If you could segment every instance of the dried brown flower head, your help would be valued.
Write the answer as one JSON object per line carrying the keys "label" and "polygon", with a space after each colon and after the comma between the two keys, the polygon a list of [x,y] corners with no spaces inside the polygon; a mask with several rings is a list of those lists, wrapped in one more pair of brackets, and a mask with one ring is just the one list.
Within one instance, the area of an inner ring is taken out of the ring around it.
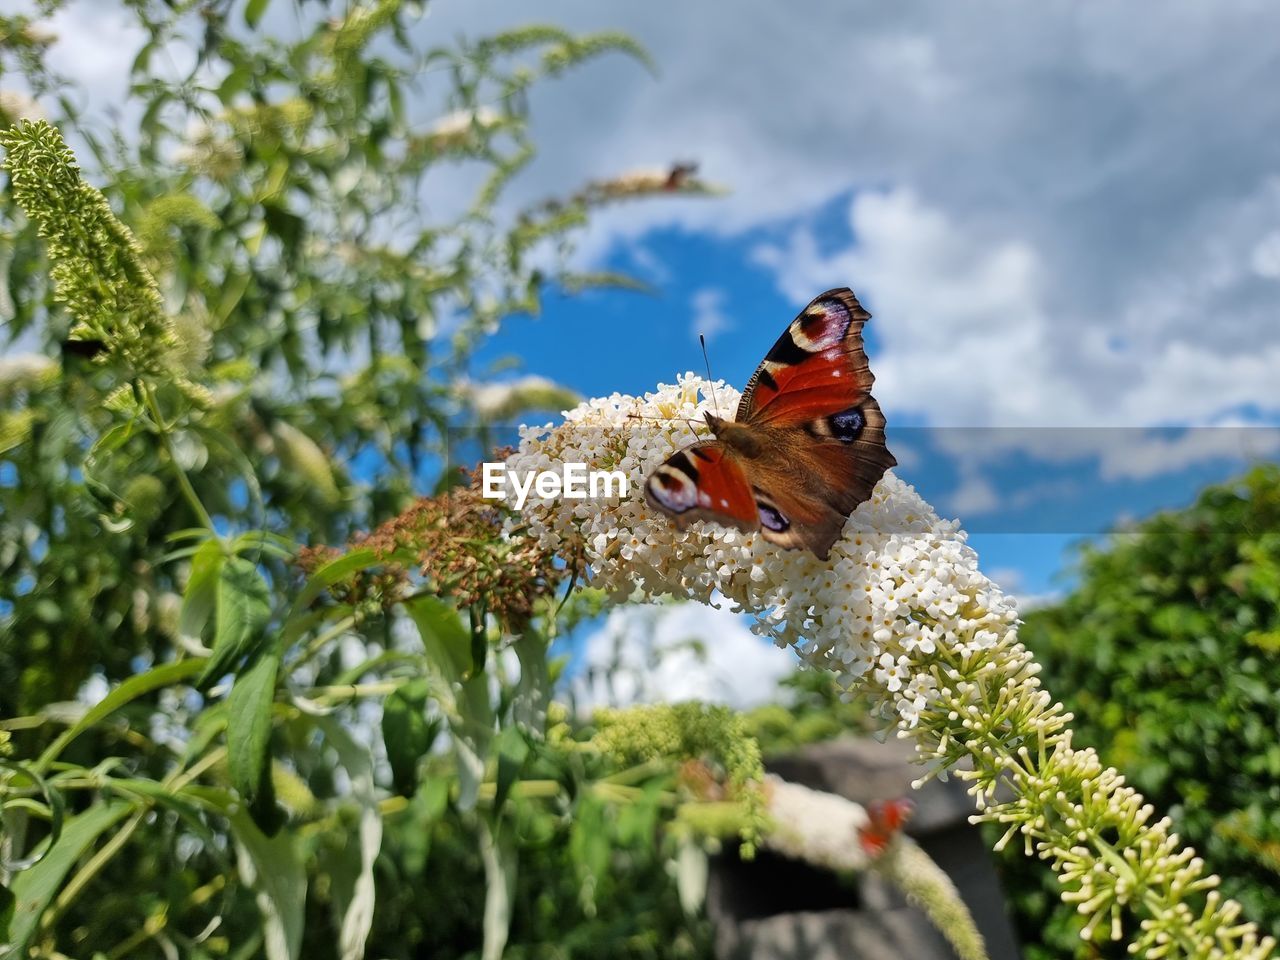
{"label": "dried brown flower head", "polygon": [[[500,504],[482,498],[473,474],[468,473],[470,485],[456,487],[443,494],[418,499],[406,510],[369,533],[354,538],[347,549],[371,549],[384,564],[344,585],[341,593],[334,591],[335,597],[348,603],[377,599],[388,607],[412,591],[426,590],[451,599],[459,608],[476,606],[495,616],[505,626],[517,625],[532,616],[537,599],[551,594],[567,571],[552,552],[527,535],[521,525],[511,523],[513,515]],[[341,554],[339,550],[322,547],[305,550],[298,561],[309,570]]]}

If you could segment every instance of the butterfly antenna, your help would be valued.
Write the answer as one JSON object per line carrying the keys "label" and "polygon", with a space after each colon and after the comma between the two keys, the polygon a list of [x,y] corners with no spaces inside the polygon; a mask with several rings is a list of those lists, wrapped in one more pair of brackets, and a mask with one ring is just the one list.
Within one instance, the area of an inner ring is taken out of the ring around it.
{"label": "butterfly antenna", "polygon": [[699,339],[704,358],[704,362],[707,374],[707,378],[713,401],[717,418],[721,417],[718,407],[718,399],[714,391],[710,386],[712,378],[704,335],[699,334]]}

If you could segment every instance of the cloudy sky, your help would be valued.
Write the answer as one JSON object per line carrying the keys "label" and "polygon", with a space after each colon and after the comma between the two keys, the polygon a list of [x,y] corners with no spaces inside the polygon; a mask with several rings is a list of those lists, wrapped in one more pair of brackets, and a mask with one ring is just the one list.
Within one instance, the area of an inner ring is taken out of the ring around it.
{"label": "cloudy sky", "polygon": [[[538,199],[626,169],[690,160],[731,193],[720,199],[679,199],[611,209],[584,236],[581,257],[598,265],[632,270],[655,285],[655,296],[613,292],[550,300],[541,319],[513,323],[483,357],[518,356],[525,371],[549,376],[587,393],[640,391],[701,364],[695,334],[707,333],[714,372],[740,385],[796,309],[828,286],[851,285],[875,316],[867,331],[877,389],[904,476],[977,533],[973,543],[1011,589],[1033,595],[1052,590],[1065,543],[1121,519],[1189,500],[1198,486],[1280,451],[1277,435],[1280,361],[1280,97],[1280,6],[1258,0],[1172,0],[1119,4],[1088,0],[898,4],[857,0],[780,4],[603,3],[598,0],[438,0],[415,30],[425,43],[476,36],[536,19],[578,30],[621,29],[641,40],[656,61],[657,75],[622,57],[602,60],[539,89],[531,102],[540,157],[516,187],[515,199]],[[60,22],[62,64],[108,98],[123,84],[128,38],[113,4],[82,4]]]}
{"label": "cloudy sky", "polygon": [[878,392],[906,475],[969,527],[989,572],[1030,599],[1056,590],[1066,544],[1122,520],[1190,500],[1198,487],[1280,451],[1275,425],[1280,411],[1280,99],[1263,92],[1280,87],[1280,7],[1256,2],[886,4],[843,0],[787,6],[775,4],[614,4],[565,2],[437,3],[423,28],[443,36],[480,33],[536,17],[579,29],[621,28],[641,39],[659,65],[656,78],[623,59],[596,64],[541,91],[532,104],[542,156],[520,188],[532,198],[629,167],[696,159],[704,176],[731,189],[727,198],[620,207],[597,222],[584,247],[599,262],[636,271],[659,287],[656,299],[609,293],[550,305],[541,321],[516,327],[493,348],[589,393],[639,390],[699,364],[695,334],[707,333],[715,372],[740,385],[794,311],[827,286],[850,285],[876,316],[868,328]]}
{"label": "cloudy sky", "polygon": [[[879,398],[893,425],[929,428],[896,435],[905,474],[963,519],[1023,590],[1044,592],[1066,541],[1116,520],[1187,500],[1198,486],[1280,449],[1275,431],[1228,429],[1143,433],[1130,428],[1273,425],[1280,410],[1280,336],[1280,99],[1262,92],[1280,87],[1280,7],[1252,2],[890,4],[831,2],[796,8],[756,2],[735,5],[611,4],[566,1],[536,5],[538,16],[581,29],[622,28],[640,38],[659,64],[656,78],[624,60],[600,63],[543,90],[533,105],[543,155],[522,187],[531,196],[624,167],[696,158],[705,176],[732,189],[728,198],[620,208],[598,222],[585,247],[608,265],[632,268],[659,285],[656,300],[608,294],[550,306],[543,320],[515,329],[494,346],[589,392],[636,390],[698,364],[694,333],[707,332],[715,372],[741,384],[793,310],[828,286],[850,284],[876,316],[868,330]],[[533,7],[515,3],[438,3],[423,28],[450,35],[521,23]],[[1099,504],[1082,528],[1063,518],[1080,504]],[[929,452],[950,454],[951,470],[932,462]]]}

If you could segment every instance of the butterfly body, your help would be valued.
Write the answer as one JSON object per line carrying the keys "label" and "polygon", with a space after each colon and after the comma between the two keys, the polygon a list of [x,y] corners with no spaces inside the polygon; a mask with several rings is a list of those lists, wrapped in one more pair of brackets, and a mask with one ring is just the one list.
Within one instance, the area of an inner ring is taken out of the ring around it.
{"label": "butterfly body", "polygon": [[862,346],[861,327],[869,316],[849,290],[841,288],[818,296],[789,326],[751,377],[733,421],[704,414],[714,439],[698,441],[675,454],[652,474],[646,484],[646,499],[683,529],[695,520],[704,519],[745,530],[760,530],[766,539],[785,547],[806,548],[825,560],[852,510],[868,497],[884,472],[896,462],[885,446],[883,414],[869,392],[873,381]]}
{"label": "butterfly body", "polygon": [[766,442],[766,431],[720,418],[710,413],[705,413],[704,417],[717,440],[721,442],[740,456],[749,459],[757,459],[764,451]]}

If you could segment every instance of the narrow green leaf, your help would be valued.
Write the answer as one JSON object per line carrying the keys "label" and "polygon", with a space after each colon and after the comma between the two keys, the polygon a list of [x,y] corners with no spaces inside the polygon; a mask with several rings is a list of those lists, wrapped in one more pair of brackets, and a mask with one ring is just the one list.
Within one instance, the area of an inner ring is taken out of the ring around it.
{"label": "narrow green leaf", "polygon": [[241,880],[255,893],[255,900],[263,918],[264,949],[268,960],[297,960],[301,949],[307,886],[306,870],[293,832],[283,831],[271,838],[260,831],[251,817],[243,809],[229,819],[236,843],[237,859]]}
{"label": "narrow green leaf", "polygon": [[274,694],[280,659],[276,651],[266,651],[245,671],[238,677],[228,697],[228,759],[232,782],[255,822],[268,836],[274,835],[282,823],[282,816],[276,804],[270,775],[269,750]]}
{"label": "narrow green leaf", "polygon": [[450,681],[460,680],[471,665],[469,632],[463,625],[455,609],[438,599],[423,596],[405,604],[405,609],[417,627],[428,657]]}
{"label": "narrow green leaf", "polygon": [[547,659],[548,643],[543,635],[530,626],[511,644],[519,662],[520,673],[513,701],[513,716],[518,724],[529,730],[544,731],[545,719],[552,684],[549,676]]}
{"label": "narrow green leaf", "polygon": [[395,790],[405,796],[412,796],[417,788],[419,766],[423,757],[429,752],[440,730],[440,720],[428,719],[425,712],[430,687],[425,680],[416,680],[400,688],[387,697],[383,705],[382,730]]}
{"label": "narrow green leaf", "polygon": [[505,832],[498,832],[483,821],[480,826],[480,849],[485,871],[486,892],[483,919],[483,940],[481,960],[501,960],[509,935],[513,896],[516,882],[518,863],[513,843]]}
{"label": "narrow green leaf", "polygon": [[151,56],[157,45],[155,42],[147,42],[139,51],[133,61],[130,72],[131,76],[137,76],[145,74],[148,70]]}
{"label": "narrow green leaf", "polygon": [[230,541],[230,552],[234,554],[241,554],[261,551],[267,549],[273,550],[278,556],[291,557],[298,551],[298,544],[288,538],[266,530],[251,530],[238,535]]}
{"label": "narrow green leaf", "polygon": [[518,780],[521,770],[530,752],[530,747],[522,731],[518,727],[512,726],[502,730],[495,739],[494,745],[497,752],[497,764],[494,806],[495,815],[500,812],[514,783]]}
{"label": "narrow green leaf", "polygon": [[246,24],[250,29],[255,28],[261,19],[265,12],[270,0],[248,0],[244,13],[244,19]]}
{"label": "narrow green leaf", "polygon": [[354,573],[379,563],[378,555],[370,549],[358,549],[349,552],[317,569],[307,580],[294,602],[284,626],[283,646],[287,648],[301,633],[311,603],[327,589]]}
{"label": "narrow green leaf", "polygon": [[471,676],[460,684],[455,704],[458,714],[458,722],[451,725],[450,732],[453,738],[453,749],[459,776],[457,805],[459,810],[466,811],[474,808],[485,771],[485,763],[494,733],[494,714],[487,675]]}
{"label": "narrow green leaf", "polygon": [[35,765],[37,773],[43,773],[69,743],[85,731],[122,706],[154,690],[181,682],[191,676],[204,666],[205,660],[201,658],[192,658],[163,664],[148,671],[129,678],[114,689],[96,705],[89,709],[81,719],[57,738],[44,752]]}
{"label": "narrow green leaf", "polygon": [[8,933],[9,956],[25,957],[41,917],[60,888],[69,871],[97,838],[124,817],[131,810],[131,805],[121,801],[109,801],[91,807],[84,812],[67,820],[60,839],[36,865],[18,874],[12,881],[11,892],[14,899]]}
{"label": "narrow green leaf", "polygon": [[189,736],[182,756],[181,765],[186,766],[194,762],[196,758],[202,755],[216,737],[223,733],[227,725],[227,704],[224,700],[208,706],[189,724]]}
{"label": "narrow green leaf", "polygon": [[351,795],[360,807],[358,835],[360,860],[360,869],[343,910],[339,938],[339,955],[342,960],[362,960],[368,935],[372,926],[376,896],[374,865],[381,847],[383,826],[374,775],[373,760],[369,749],[361,745],[332,717],[317,718],[317,724],[338,754],[339,761],[346,770],[351,783]]}
{"label": "narrow green leaf", "polygon": [[136,421],[130,420],[118,424],[100,436],[91,449],[86,459],[90,462],[117,450],[131,439],[135,433]]}
{"label": "narrow green leaf", "polygon": [[11,891],[0,883],[0,942],[8,943],[10,939],[10,932],[13,919],[16,899]]}
{"label": "narrow green leaf", "polygon": [[218,582],[225,557],[221,542],[211,538],[198,546],[192,559],[191,570],[183,597],[179,620],[179,633],[188,640],[199,641],[205,624],[215,609]]}
{"label": "narrow green leaf", "polygon": [[270,617],[269,587],[254,563],[242,557],[231,557],[221,565],[216,590],[217,619],[212,653],[197,683],[198,687],[203,688],[232,669],[237,662],[253,650],[260,639]]}
{"label": "narrow green leaf", "polygon": [[[8,769],[15,775],[9,778],[7,786],[11,789],[17,786],[25,786],[28,782],[39,790],[44,799],[49,819],[46,850],[56,844],[61,834],[65,818],[65,802],[60,791],[51,788],[44,778],[24,764],[9,760],[0,759],[0,768]],[[27,869],[37,863],[44,854],[38,850],[28,856],[16,859],[11,856],[6,866],[11,873]],[[4,805],[0,803],[0,814],[2,814]],[[4,817],[0,816],[0,827]]]}
{"label": "narrow green leaf", "polygon": [[[252,278],[249,273],[232,272],[221,288],[221,296],[214,311],[214,316],[219,322],[227,320],[243,298]],[[219,94],[224,104],[229,102],[237,91],[228,91],[224,89]],[[228,78],[228,82],[233,78],[247,79],[248,71],[242,74],[234,70]]]}

